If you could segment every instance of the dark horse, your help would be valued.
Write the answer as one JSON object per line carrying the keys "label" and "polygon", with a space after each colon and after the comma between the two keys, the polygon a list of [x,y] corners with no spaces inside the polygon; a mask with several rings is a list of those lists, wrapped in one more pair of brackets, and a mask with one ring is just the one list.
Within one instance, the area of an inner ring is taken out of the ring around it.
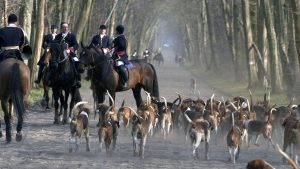
{"label": "dark horse", "polygon": [[[71,98],[69,108],[69,120],[71,117],[71,111],[75,103],[82,100],[78,89],[73,85],[75,81],[75,74],[72,62],[71,57],[67,56],[64,55],[64,43],[63,41],[59,43],[51,43],[50,47],[49,72],[50,79],[52,84],[52,88],[54,99],[55,114],[54,119],[54,124],[58,124],[59,122],[59,118],[61,115],[63,109],[63,124],[67,124],[67,119],[68,99],[69,95],[71,94]],[[58,103],[59,98],[61,103],[62,108],[58,112],[59,105],[59,101]],[[63,90],[64,92],[64,98],[63,95]]]}
{"label": "dark horse", "polygon": [[[11,126],[13,106],[15,107],[18,120],[17,124],[17,128],[16,141],[22,141],[22,133],[21,133],[23,122],[23,117],[26,112],[25,107],[29,93],[30,89],[30,71],[27,65],[21,61],[13,58],[9,58],[0,63],[0,96],[1,104],[4,114],[4,119],[6,126],[6,140],[8,143],[11,142]],[[0,136],[2,136],[2,132],[0,130]]]}
{"label": "dark horse", "polygon": [[47,50],[50,50],[50,46],[48,47],[47,48],[47,49],[44,54],[45,55],[45,59],[44,63],[46,66],[44,68],[42,77],[42,81],[44,92],[43,96],[44,102],[42,103],[46,104],[46,109],[49,109],[49,88],[48,84],[49,78],[48,80],[49,68],[49,60],[51,56],[51,55],[50,51]]}
{"label": "dark horse", "polygon": [[102,50],[100,50],[94,46],[86,47],[82,46],[83,49],[80,55],[80,68],[88,67],[91,70],[93,70],[91,81],[93,88],[93,92],[95,92],[96,99],[99,103],[103,103],[105,99],[105,94],[106,90],[108,90],[114,101],[116,92],[132,89],[137,107],[142,103],[141,90],[142,88],[151,94],[151,96],[159,98],[159,91],[157,77],[155,69],[152,65],[141,60],[132,60],[129,65],[128,72],[129,77],[128,82],[128,88],[122,88],[122,84],[119,75],[114,68],[112,60],[108,57],[104,55]]}
{"label": "dark horse", "polygon": [[155,63],[157,64],[155,65],[160,66],[161,62],[163,64],[164,63],[164,59],[163,56],[161,52],[158,52],[153,58],[153,63],[157,62]]}

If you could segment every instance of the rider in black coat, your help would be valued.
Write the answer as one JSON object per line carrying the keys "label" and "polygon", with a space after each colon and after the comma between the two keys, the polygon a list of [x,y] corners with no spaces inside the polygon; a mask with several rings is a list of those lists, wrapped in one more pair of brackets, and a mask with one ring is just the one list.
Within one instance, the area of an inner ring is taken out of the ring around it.
{"label": "rider in black coat", "polygon": [[[44,50],[47,50],[47,48],[53,41],[54,43],[54,40],[57,34],[57,26],[55,25],[51,25],[51,33],[48,34],[44,36],[42,44],[42,47]],[[44,67],[46,66],[44,62],[45,62],[45,55],[47,51],[45,51],[41,58],[40,59],[37,64],[39,65],[38,77],[37,78],[34,82],[38,84],[39,84],[42,78]]]}
{"label": "rider in black coat", "polygon": [[128,62],[128,56],[126,52],[127,48],[127,41],[123,33],[124,31],[124,26],[122,25],[118,25],[116,28],[117,37],[113,40],[113,44],[114,52],[112,57],[115,62],[115,64],[120,75],[123,83],[123,88],[127,88],[128,86],[128,77],[127,77],[125,64],[129,63]]}
{"label": "rider in black coat", "polygon": [[22,61],[21,52],[20,50],[23,48],[23,53],[25,48],[25,46],[30,48],[30,52],[32,52],[30,47],[29,47],[27,39],[24,32],[21,28],[17,27],[16,23],[18,20],[17,16],[14,14],[10,14],[8,17],[8,26],[5,27],[0,29],[0,49],[1,47],[0,54],[0,62],[1,62],[7,58],[9,58],[13,56]]}
{"label": "rider in black coat", "polygon": [[111,47],[111,40],[110,36],[109,36],[106,34],[107,28],[105,25],[100,25],[99,30],[99,34],[95,35],[93,38],[91,43],[95,46],[99,48],[103,48],[102,49],[106,55],[109,54]]}

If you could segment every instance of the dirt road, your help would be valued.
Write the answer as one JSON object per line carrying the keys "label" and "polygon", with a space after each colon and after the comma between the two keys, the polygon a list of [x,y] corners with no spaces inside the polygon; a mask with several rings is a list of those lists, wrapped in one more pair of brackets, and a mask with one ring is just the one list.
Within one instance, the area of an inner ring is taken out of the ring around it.
{"label": "dirt road", "polygon": [[[289,165],[282,165],[281,158],[273,148],[267,149],[267,144],[262,138],[260,139],[261,147],[257,147],[253,145],[248,149],[243,146],[241,150],[240,156],[235,167],[227,161],[228,156],[225,139],[219,137],[216,144],[213,135],[210,146],[210,160],[205,160],[204,155],[204,145],[200,145],[200,160],[194,160],[191,156],[191,144],[185,142],[184,136],[182,132],[174,132],[165,140],[159,135],[153,138],[149,138],[145,150],[145,159],[141,160],[137,157],[133,157],[132,146],[132,142],[130,132],[121,127],[119,136],[117,142],[117,147],[112,157],[106,157],[105,152],[98,152],[98,137],[97,133],[96,120],[90,117],[91,148],[91,152],[85,152],[85,140],[81,139],[80,147],[78,152],[72,153],[68,153],[68,146],[69,130],[68,125],[53,125],[53,110],[46,111],[36,106],[29,109],[23,130],[24,138],[22,142],[18,143],[14,140],[11,144],[5,144],[5,138],[0,138],[0,168],[24,168],[28,169],[35,168],[45,169],[60,168],[121,168],[167,168],[171,169],[178,168],[225,169],[234,168],[245,168],[247,162],[253,159],[260,158],[264,158],[271,164],[280,169],[289,168]],[[176,96],[176,92],[180,92],[184,98],[191,97],[195,97],[190,95],[189,84],[191,76],[184,68],[180,67],[173,62],[173,56],[169,53],[165,53],[165,65],[156,68],[159,79],[160,95],[165,97],[172,102]],[[203,83],[199,78],[197,86],[201,93],[201,96],[205,99],[209,98],[213,92],[219,99],[222,95]],[[124,97],[126,97],[126,105],[135,106],[131,91],[117,94],[117,108],[119,106]],[[92,104],[91,90],[82,87],[81,92],[84,100],[89,102],[89,107],[92,108]],[[15,124],[13,125],[14,132],[13,136],[15,136]]]}

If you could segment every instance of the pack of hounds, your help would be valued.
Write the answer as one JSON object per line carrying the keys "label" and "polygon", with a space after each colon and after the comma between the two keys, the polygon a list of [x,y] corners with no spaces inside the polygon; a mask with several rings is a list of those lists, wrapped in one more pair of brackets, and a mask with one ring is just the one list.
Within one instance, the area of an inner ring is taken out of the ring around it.
{"label": "pack of hounds", "polygon": [[[225,101],[223,97],[219,100],[215,99],[214,93],[206,102],[200,98],[195,99],[187,98],[183,100],[178,92],[178,96],[173,102],[169,102],[163,97],[160,98],[164,101],[152,97],[146,92],[146,100],[135,110],[123,102],[120,108],[116,110],[114,101],[107,91],[113,105],[110,106],[103,103],[99,104],[96,111],[99,116],[98,130],[99,142],[99,151],[102,151],[104,142],[107,155],[111,156],[116,146],[120,123],[122,121],[125,129],[131,128],[131,134],[133,145],[133,155],[144,159],[145,146],[149,138],[160,132],[164,140],[170,133],[179,130],[183,131],[186,141],[190,140],[191,144],[192,155],[195,159],[199,159],[199,150],[200,144],[205,146],[205,150],[204,154],[207,161],[209,158],[209,151],[211,138],[227,140],[228,160],[235,164],[240,154],[243,154],[242,145],[246,148],[250,146],[251,137],[255,136],[255,140],[254,145],[259,146],[259,138],[261,136],[268,141],[268,147],[274,148],[283,156],[283,162],[288,161],[292,168],[299,168],[298,163],[298,157],[300,153],[300,122],[297,118],[300,109],[300,105],[292,105],[292,100],[289,105],[285,106],[276,107],[276,104],[271,105],[266,93],[263,100],[253,103],[251,91],[249,91],[250,95],[250,100],[242,96],[238,96],[230,100]],[[90,152],[89,137],[89,122],[90,110],[83,105],[87,102],[78,102],[73,109],[73,118],[70,124],[71,133],[70,142],[70,152],[78,150],[78,144],[77,140],[84,134],[86,138],[86,150]],[[251,161],[247,164],[246,168],[251,169],[261,168],[264,169],[275,168],[263,159],[256,159]],[[283,139],[283,151],[275,142]],[[290,153],[288,156],[285,152],[288,147],[290,147]]]}

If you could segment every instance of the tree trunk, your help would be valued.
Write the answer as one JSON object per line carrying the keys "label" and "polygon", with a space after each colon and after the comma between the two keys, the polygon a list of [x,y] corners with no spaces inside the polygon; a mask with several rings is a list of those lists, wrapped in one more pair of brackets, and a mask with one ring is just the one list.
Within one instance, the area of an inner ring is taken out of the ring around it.
{"label": "tree trunk", "polygon": [[70,8],[69,2],[70,4],[70,0],[62,0],[62,12],[61,10],[62,14],[62,22],[68,22],[68,16]]}
{"label": "tree trunk", "polygon": [[31,41],[31,34],[32,18],[33,4],[33,0],[22,0],[19,16],[19,23],[20,25],[23,29],[25,33],[28,38],[29,41]]}
{"label": "tree trunk", "polygon": [[91,8],[93,0],[86,0],[85,2],[80,16],[81,16],[76,25],[75,32],[76,38],[77,36],[77,41],[80,42],[82,37],[83,30],[87,23]]}
{"label": "tree trunk", "polygon": [[293,26],[294,28],[294,32],[293,32],[295,37],[294,40],[295,40],[296,52],[297,54],[294,55],[294,60],[295,62],[299,61],[297,62],[299,63],[294,65],[298,67],[297,68],[296,70],[299,72],[294,72],[298,74],[295,74],[295,77],[296,82],[295,84],[295,90],[294,88],[295,94],[298,100],[299,103],[300,99],[300,75],[299,71],[300,57],[300,16],[298,15],[300,11],[300,2],[297,0],[292,0],[291,2],[291,6],[293,10],[293,14],[294,22]]}
{"label": "tree trunk", "polygon": [[[258,59],[257,58],[258,68],[258,75],[259,81],[263,81],[268,77],[264,77],[264,72],[261,70],[267,70],[268,60],[268,55],[266,55],[266,46],[267,44],[265,43],[266,39],[266,32],[264,16],[264,9],[262,5],[262,0],[260,0],[260,3],[258,3],[258,11],[257,28],[257,32],[259,32],[257,35],[257,44],[258,50],[261,54],[262,58],[262,62]],[[268,87],[269,84],[265,83],[263,83],[264,87]]]}
{"label": "tree trunk", "polygon": [[267,30],[268,41],[269,45],[270,59],[270,64],[271,84],[271,88],[272,92],[277,92],[282,91],[282,78],[280,75],[279,70],[280,63],[278,53],[277,43],[276,36],[274,28],[273,18],[271,12],[269,1],[270,0],[264,0],[263,6],[264,8],[265,21]]}
{"label": "tree trunk", "polygon": [[211,59],[209,65],[208,70],[213,69],[211,70],[215,70],[215,68],[217,68],[216,58],[214,44],[214,37],[212,21],[211,12],[209,9],[208,2],[209,4],[208,0],[205,0],[206,12],[208,28],[208,30],[210,46],[209,48],[210,48]]}
{"label": "tree trunk", "polygon": [[249,1],[245,0],[242,0],[243,21],[244,32],[245,36],[245,44],[247,56],[247,60],[248,76],[248,88],[252,88],[257,86],[258,84],[257,67],[254,55],[254,51],[252,50],[249,51],[250,48],[253,43],[252,37],[252,33],[250,21],[250,20]]}
{"label": "tree trunk", "polygon": [[36,69],[37,69],[36,65],[41,53],[41,49],[44,30],[44,12],[45,0],[40,0],[38,4],[37,21],[37,33],[36,33],[34,49],[32,65],[31,72],[31,84],[33,85],[34,80],[34,76],[37,71]]}
{"label": "tree trunk", "polygon": [[7,0],[3,0],[3,16],[4,20],[3,18],[4,26],[7,26]]}

